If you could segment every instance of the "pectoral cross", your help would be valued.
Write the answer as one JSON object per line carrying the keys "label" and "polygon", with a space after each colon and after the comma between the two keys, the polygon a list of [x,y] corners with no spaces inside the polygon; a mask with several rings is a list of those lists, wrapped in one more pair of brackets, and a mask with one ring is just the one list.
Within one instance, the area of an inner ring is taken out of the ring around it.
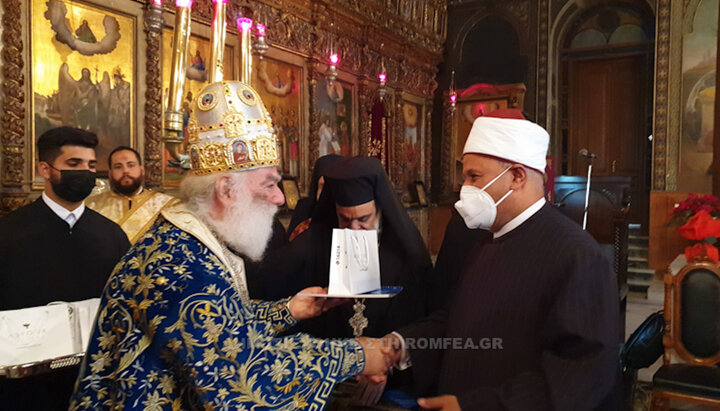
{"label": "pectoral cross", "polygon": [[364,299],[355,299],[355,302],[353,306],[354,314],[348,321],[353,330],[354,337],[358,337],[362,336],[364,330],[368,325],[368,319],[364,315],[365,304],[364,303]]}

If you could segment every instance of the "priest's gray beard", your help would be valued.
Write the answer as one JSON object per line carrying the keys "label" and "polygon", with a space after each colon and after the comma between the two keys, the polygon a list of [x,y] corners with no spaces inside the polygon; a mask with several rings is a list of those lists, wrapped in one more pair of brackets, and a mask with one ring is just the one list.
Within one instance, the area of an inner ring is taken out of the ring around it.
{"label": "priest's gray beard", "polygon": [[[279,207],[264,199],[254,197],[247,186],[246,172],[232,173],[233,185],[231,191],[236,200],[232,206],[224,211],[222,219],[212,218],[210,212],[213,194],[211,189],[206,195],[190,196],[188,200],[188,207],[202,220],[207,224],[220,240],[234,251],[240,253],[254,261],[259,261],[263,256],[272,233],[273,218]],[[198,180],[198,185],[214,186],[214,182],[218,176],[191,177]],[[193,187],[181,187],[183,194],[191,194]],[[185,186],[187,179],[182,183]],[[210,177],[212,184],[208,181]],[[189,184],[194,186],[195,182]]]}

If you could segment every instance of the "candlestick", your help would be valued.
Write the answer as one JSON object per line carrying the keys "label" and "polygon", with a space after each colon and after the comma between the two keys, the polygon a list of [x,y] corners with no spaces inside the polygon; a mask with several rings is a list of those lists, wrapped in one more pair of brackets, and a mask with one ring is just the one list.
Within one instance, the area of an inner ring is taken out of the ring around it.
{"label": "candlestick", "polygon": [[212,51],[209,70],[209,82],[212,83],[222,81],[224,76],[224,67],[223,69],[226,29],[226,6],[227,0],[213,0],[215,4],[212,31]]}
{"label": "candlestick", "polygon": [[253,21],[245,16],[237,19],[237,24],[239,32],[241,45],[241,71],[240,82],[250,85],[251,81],[252,69],[251,30],[253,25]]}
{"label": "candlestick", "polygon": [[168,104],[165,115],[165,128],[166,132],[165,139],[168,142],[182,142],[182,138],[180,135],[183,129],[183,116],[181,111],[184,85],[185,79],[185,69],[187,58],[190,30],[192,0],[176,0],[176,6],[175,27],[173,39],[173,52],[168,95]]}

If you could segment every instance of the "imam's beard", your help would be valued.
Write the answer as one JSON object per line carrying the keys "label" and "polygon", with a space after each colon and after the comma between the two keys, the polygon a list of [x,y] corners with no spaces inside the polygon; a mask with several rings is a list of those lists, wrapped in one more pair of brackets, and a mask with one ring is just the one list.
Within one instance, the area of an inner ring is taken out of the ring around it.
{"label": "imam's beard", "polygon": [[251,193],[244,190],[240,190],[237,201],[231,207],[225,211],[223,220],[208,219],[215,233],[233,250],[256,262],[261,260],[271,236],[274,216],[279,207],[261,199],[254,199]]}
{"label": "imam's beard", "polygon": [[110,184],[112,189],[116,192],[127,196],[135,193],[143,183],[143,177],[142,175],[136,178],[129,177],[133,182],[124,186],[121,181],[127,177],[123,177],[119,180],[110,180]]}

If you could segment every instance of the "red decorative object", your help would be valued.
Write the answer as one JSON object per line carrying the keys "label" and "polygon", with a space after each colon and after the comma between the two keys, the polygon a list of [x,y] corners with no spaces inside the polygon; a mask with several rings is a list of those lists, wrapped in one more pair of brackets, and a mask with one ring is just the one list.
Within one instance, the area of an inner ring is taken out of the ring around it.
{"label": "red decorative object", "polygon": [[713,245],[720,234],[720,220],[714,219],[707,209],[700,209],[700,211],[696,212],[685,224],[677,228],[677,232],[684,238],[694,241],[700,242],[685,249],[686,258],[689,262],[692,258],[706,256],[717,264],[719,261],[719,253],[717,248]]}
{"label": "red decorative object", "polygon": [[720,260],[720,254],[718,250],[715,246],[709,244],[703,243],[698,243],[693,246],[686,247],[685,251],[686,261],[691,261],[694,259],[699,258],[706,257],[718,264]]}
{"label": "red decorative object", "polygon": [[713,217],[720,218],[720,199],[713,195],[699,195],[694,193],[690,193],[687,198],[687,199],[676,204],[671,213],[671,223],[683,223],[700,211],[703,210],[707,212]]}
{"label": "red decorative object", "polygon": [[683,225],[677,228],[677,232],[686,239],[698,241],[703,241],[710,237],[716,237],[720,236],[720,220],[715,220],[706,210],[701,210],[693,216]]}

